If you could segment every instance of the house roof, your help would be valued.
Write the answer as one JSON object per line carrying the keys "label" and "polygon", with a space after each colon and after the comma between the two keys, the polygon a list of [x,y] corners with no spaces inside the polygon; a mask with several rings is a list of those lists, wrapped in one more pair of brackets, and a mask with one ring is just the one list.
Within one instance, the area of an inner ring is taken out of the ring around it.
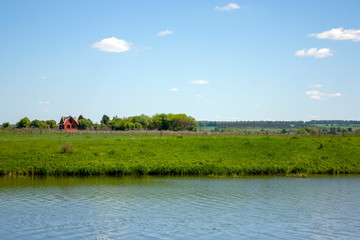
{"label": "house roof", "polygon": [[65,124],[65,122],[69,121],[71,117],[74,121],[75,121],[78,126],[79,124],[77,118],[70,115],[71,116],[65,117],[61,117],[60,123],[58,124]]}

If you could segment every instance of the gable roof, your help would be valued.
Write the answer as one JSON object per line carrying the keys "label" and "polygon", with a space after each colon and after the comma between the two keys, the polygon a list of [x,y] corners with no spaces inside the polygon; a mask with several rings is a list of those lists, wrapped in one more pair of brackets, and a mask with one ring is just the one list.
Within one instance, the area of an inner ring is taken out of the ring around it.
{"label": "gable roof", "polygon": [[77,118],[70,115],[67,117],[61,117],[61,119],[59,123],[59,125],[64,124],[71,119],[73,119],[78,126],[79,124]]}

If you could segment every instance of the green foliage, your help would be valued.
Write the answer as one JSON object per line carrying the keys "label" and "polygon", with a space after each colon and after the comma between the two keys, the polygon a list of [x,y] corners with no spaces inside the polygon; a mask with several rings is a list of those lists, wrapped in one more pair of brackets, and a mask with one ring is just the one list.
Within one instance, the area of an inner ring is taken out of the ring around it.
{"label": "green foliage", "polygon": [[0,174],[11,174],[80,175],[97,175],[101,174],[114,175],[142,175],[146,174],[153,175],[261,175],[278,174],[282,175],[293,174],[297,175],[351,173],[360,174],[360,135],[334,136],[330,135],[324,136],[282,136],[207,135],[202,134],[196,135],[177,134],[169,135],[150,135],[134,134],[130,135],[110,134],[37,134],[0,132]]}
{"label": "green foliage", "polygon": [[19,122],[16,123],[16,128],[25,128],[29,127],[31,123],[29,119],[26,117],[22,118]]}
{"label": "green foliage", "polygon": [[46,123],[49,128],[53,129],[57,128],[57,124],[55,120],[47,120]]}
{"label": "green foliage", "polygon": [[318,135],[319,133],[318,129],[313,127],[310,127],[306,129],[310,135]]}
{"label": "green foliage", "polygon": [[150,117],[147,116],[143,114],[139,116],[134,116],[130,118],[132,122],[136,124],[137,122],[139,128],[139,125],[140,123],[141,127],[140,128],[137,129],[148,129],[150,124]]}
{"label": "green foliage", "polygon": [[[349,132],[349,127],[353,131],[360,128],[360,121],[356,121],[336,120],[314,120],[310,121],[225,121],[227,122],[219,121],[199,121],[199,126],[201,130],[205,130],[209,131],[214,130],[215,127],[220,129],[220,131],[226,131],[232,129],[250,130],[254,132],[258,132],[262,129],[266,129],[270,131],[277,132],[281,132],[282,129],[286,129],[288,132],[296,132],[298,129],[303,128],[309,130],[309,128],[317,128],[322,134],[326,133],[326,130],[330,132],[330,134],[334,134],[338,133]],[[308,130],[307,133],[312,134]]]}
{"label": "green foliage", "polygon": [[32,122],[31,120],[30,127],[35,128],[40,128],[40,121],[38,120],[33,120]]}
{"label": "green foliage", "polygon": [[192,131],[199,127],[198,123],[195,120],[195,119],[185,114],[169,114],[169,116],[171,120],[170,126],[171,130],[176,131],[187,130]]}
{"label": "green foliage", "polygon": [[49,128],[53,129],[57,128],[56,121],[54,120],[41,121],[36,119],[32,121],[31,122],[29,126],[29,127],[34,128],[48,129]]}
{"label": "green foliage", "polygon": [[152,129],[165,130],[169,130],[170,128],[171,119],[170,116],[164,113],[160,114],[157,114],[152,117],[151,122],[151,127]]}
{"label": "green foliage", "polygon": [[74,150],[74,146],[72,146],[67,142],[63,144],[62,144],[60,148],[61,148],[61,153],[72,153]]}
{"label": "green foliage", "polygon": [[2,129],[11,128],[11,126],[9,122],[4,122],[2,125]]}
{"label": "green foliage", "polygon": [[108,125],[108,123],[110,120],[109,116],[108,116],[104,114],[101,121],[99,122],[103,125]]}
{"label": "green foliage", "polygon": [[199,126],[195,119],[185,114],[169,114],[161,113],[163,114],[158,114],[154,115],[151,119],[150,126],[152,129],[165,130],[180,131],[184,130],[193,131]]}
{"label": "green foliage", "polygon": [[308,135],[308,131],[304,128],[301,128],[297,130],[297,134],[304,135]]}
{"label": "green foliage", "polygon": [[163,113],[161,114],[157,114],[151,117],[149,117],[143,114],[139,116],[135,116],[124,118],[119,118],[115,116],[112,120],[108,122],[108,126],[113,130],[120,130],[124,131],[135,130],[161,130],[184,131],[182,130],[194,131],[197,129],[198,125],[194,118],[190,117],[185,114],[167,114]]}
{"label": "green foliage", "polygon": [[93,124],[91,120],[90,119],[82,118],[79,120],[78,121],[79,124],[78,129],[81,130],[92,130],[93,128]]}

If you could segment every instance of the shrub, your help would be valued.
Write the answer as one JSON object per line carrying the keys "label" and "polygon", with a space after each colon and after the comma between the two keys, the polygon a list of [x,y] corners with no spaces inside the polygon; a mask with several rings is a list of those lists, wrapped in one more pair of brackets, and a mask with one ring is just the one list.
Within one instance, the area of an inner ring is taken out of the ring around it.
{"label": "shrub", "polygon": [[65,143],[61,145],[61,152],[64,153],[72,153],[74,150],[74,146],[72,146],[68,143]]}
{"label": "shrub", "polygon": [[11,126],[9,122],[6,122],[2,124],[2,129],[11,128]]}

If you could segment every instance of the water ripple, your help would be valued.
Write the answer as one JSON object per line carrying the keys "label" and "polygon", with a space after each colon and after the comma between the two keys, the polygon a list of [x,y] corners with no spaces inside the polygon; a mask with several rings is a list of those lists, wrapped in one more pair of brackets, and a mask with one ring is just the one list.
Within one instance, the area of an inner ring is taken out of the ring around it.
{"label": "water ripple", "polygon": [[146,178],[57,178],[11,180],[0,177],[0,235],[4,239],[136,239],[219,239],[227,238],[286,239],[357,239],[360,234],[360,207],[358,203],[360,196],[360,177],[312,178],[305,179],[277,178],[214,179],[210,178]]}

